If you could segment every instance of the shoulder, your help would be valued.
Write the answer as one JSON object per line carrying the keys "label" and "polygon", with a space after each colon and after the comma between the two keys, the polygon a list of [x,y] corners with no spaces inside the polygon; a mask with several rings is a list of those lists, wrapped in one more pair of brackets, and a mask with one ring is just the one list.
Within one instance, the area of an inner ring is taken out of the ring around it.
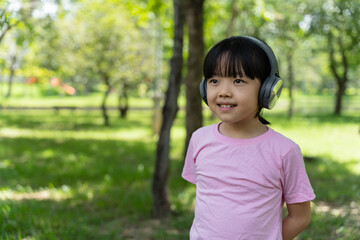
{"label": "shoulder", "polygon": [[219,124],[212,124],[214,125],[205,126],[198,129],[192,134],[192,139],[195,140],[200,140],[205,138],[206,139],[212,136],[213,136],[213,132],[215,127]]}
{"label": "shoulder", "polygon": [[293,146],[297,145],[293,140],[282,134],[272,129],[270,130],[273,131],[273,136],[272,134],[273,139],[271,140],[275,140],[278,144],[279,143],[286,145]]}
{"label": "shoulder", "polygon": [[192,134],[189,145],[190,146],[195,150],[193,151],[199,151],[206,147],[218,142],[215,137],[214,132],[218,124],[215,124],[203,127],[202,127],[198,129]]}
{"label": "shoulder", "polygon": [[280,133],[270,128],[269,128],[272,133],[270,140],[268,142],[271,146],[276,152],[280,153],[281,156],[284,157],[291,151],[295,150],[296,152],[300,152],[300,149],[298,145],[294,141]]}

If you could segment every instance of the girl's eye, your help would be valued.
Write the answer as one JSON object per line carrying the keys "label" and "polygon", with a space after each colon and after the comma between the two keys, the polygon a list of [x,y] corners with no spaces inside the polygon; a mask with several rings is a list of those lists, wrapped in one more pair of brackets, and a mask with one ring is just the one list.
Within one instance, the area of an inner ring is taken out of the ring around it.
{"label": "girl's eye", "polygon": [[209,83],[213,84],[217,84],[218,82],[219,81],[215,79],[211,79],[210,78]]}
{"label": "girl's eye", "polygon": [[236,79],[235,78],[234,83],[239,84],[240,84],[245,82],[241,79]]}

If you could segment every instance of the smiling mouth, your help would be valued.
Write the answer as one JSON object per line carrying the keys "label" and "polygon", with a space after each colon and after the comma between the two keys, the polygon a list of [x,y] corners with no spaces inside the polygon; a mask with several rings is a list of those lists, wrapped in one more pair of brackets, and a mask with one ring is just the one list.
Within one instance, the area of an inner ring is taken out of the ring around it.
{"label": "smiling mouth", "polygon": [[231,105],[225,104],[227,105],[222,104],[218,104],[219,107],[224,108],[232,108],[236,106],[237,105]]}

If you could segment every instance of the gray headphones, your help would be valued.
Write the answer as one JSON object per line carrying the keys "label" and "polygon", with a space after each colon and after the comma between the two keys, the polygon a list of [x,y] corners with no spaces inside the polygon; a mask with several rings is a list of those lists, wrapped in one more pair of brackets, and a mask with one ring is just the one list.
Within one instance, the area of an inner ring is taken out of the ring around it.
{"label": "gray headphones", "polygon": [[[283,82],[279,75],[278,64],[275,56],[271,48],[266,44],[260,40],[256,38],[247,36],[242,36],[254,43],[262,49],[266,54],[268,56],[271,67],[271,71],[269,75],[265,80],[262,85],[259,91],[258,100],[258,105],[262,108],[272,109],[275,105],[280,96],[283,84]],[[208,104],[207,99],[207,84],[206,79],[203,79],[199,87],[201,96],[205,103]]]}

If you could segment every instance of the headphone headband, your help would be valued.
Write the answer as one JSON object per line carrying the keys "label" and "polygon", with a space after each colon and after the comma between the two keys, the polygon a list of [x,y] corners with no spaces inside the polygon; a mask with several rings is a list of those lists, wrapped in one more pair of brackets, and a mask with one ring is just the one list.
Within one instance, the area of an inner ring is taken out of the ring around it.
{"label": "headphone headband", "polygon": [[270,76],[271,76],[275,75],[279,77],[279,75],[278,64],[274,53],[270,47],[267,44],[260,40],[256,38],[248,36],[244,36],[241,38],[245,38],[248,39],[254,43],[258,46],[265,52],[268,57],[271,67],[271,71],[269,75]]}

